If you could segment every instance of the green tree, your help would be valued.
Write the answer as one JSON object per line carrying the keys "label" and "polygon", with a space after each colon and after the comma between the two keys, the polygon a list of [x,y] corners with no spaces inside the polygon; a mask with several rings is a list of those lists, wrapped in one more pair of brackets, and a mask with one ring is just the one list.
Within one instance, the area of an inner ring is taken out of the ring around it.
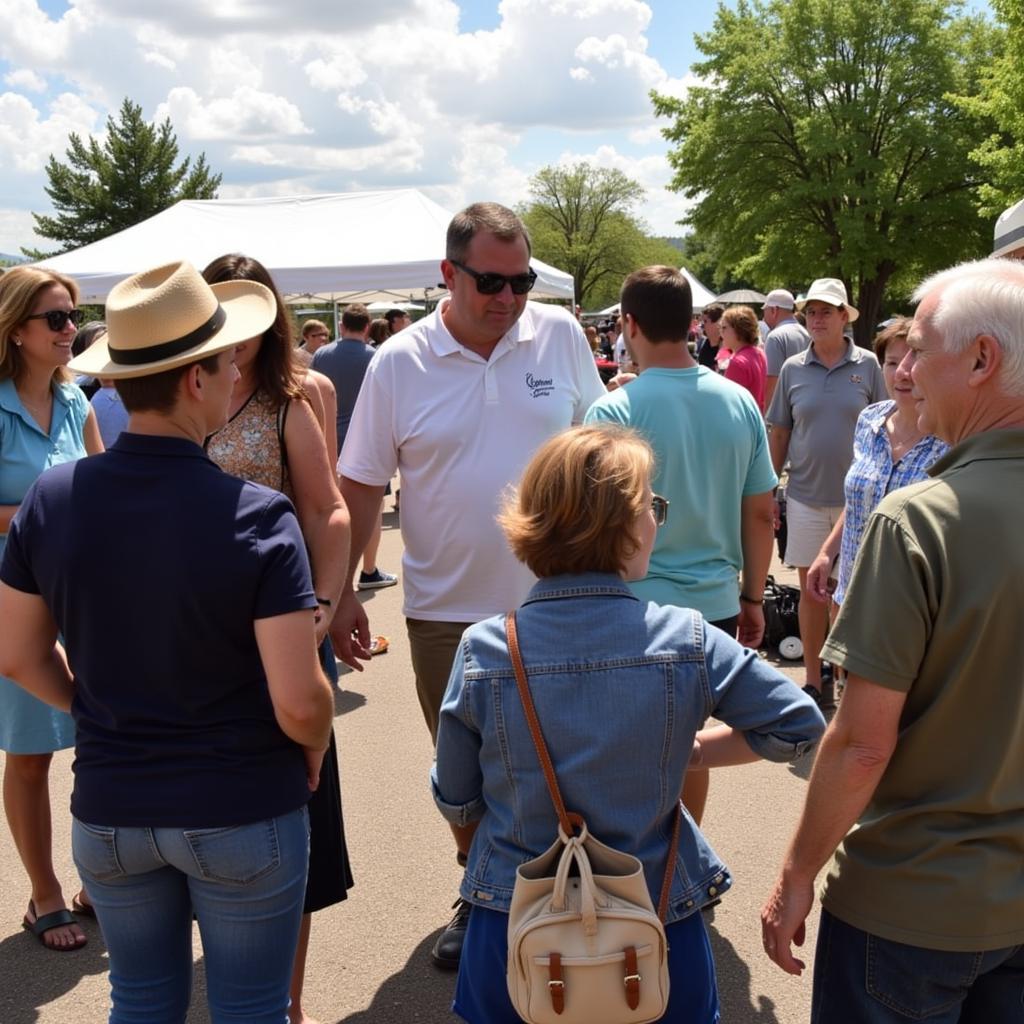
{"label": "green tree", "polygon": [[721,265],[767,289],[781,282],[833,276],[843,279],[861,314],[857,340],[868,340],[888,286],[904,290],[916,276],[985,250],[984,230],[975,208],[979,169],[967,156],[984,135],[983,126],[953,102],[949,94],[976,95],[980,56],[992,45],[992,29],[981,19],[952,16],[945,0],[769,0],[739,0],[734,10],[719,5],[713,30],[696,38],[704,60],[693,67],[704,81],[682,100],[651,94],[657,113],[674,121],[664,134],[676,145],[669,156],[676,172],[672,187],[696,201],[686,221],[702,235]]}
{"label": "green tree", "polygon": [[615,301],[623,277],[637,266],[643,265],[644,255],[653,249],[642,225],[630,211],[644,196],[644,188],[618,170],[596,167],[585,162],[569,166],[549,166],[542,169],[530,180],[529,189],[532,201],[521,206],[519,211],[530,232],[534,251],[539,258],[573,275],[578,303],[593,307],[611,294],[605,305]]}
{"label": "green tree", "polygon": [[65,162],[60,162],[51,154],[46,169],[49,184],[45,188],[57,214],[53,216],[34,214],[36,234],[58,242],[59,248],[49,253],[23,250],[34,259],[86,245],[144,220],[183,199],[215,199],[222,175],[212,173],[202,153],[193,164],[189,156],[176,166],[179,149],[169,118],[157,126],[144,121],[141,106],[124,99],[117,117],[107,119],[107,136],[102,145],[92,136],[86,141],[71,132]]}
{"label": "green tree", "polygon": [[1005,31],[1001,41],[1005,44],[981,73],[979,95],[957,97],[960,106],[969,113],[992,124],[993,129],[970,154],[982,170],[984,178],[979,187],[981,202],[979,213],[986,218],[993,218],[1024,195],[1024,2],[1020,0],[991,0],[992,6]]}

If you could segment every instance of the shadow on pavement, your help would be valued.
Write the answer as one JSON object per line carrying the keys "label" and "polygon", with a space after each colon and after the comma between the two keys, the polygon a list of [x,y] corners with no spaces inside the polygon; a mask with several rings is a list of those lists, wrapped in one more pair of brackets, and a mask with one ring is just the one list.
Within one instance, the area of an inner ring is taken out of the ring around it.
{"label": "shadow on pavement", "polygon": [[404,967],[384,981],[377,990],[372,1002],[365,1010],[355,1012],[339,1019],[337,1024],[450,1024],[459,1020],[450,1010],[455,984],[456,972],[443,972],[434,968],[430,960],[429,951],[440,933],[440,928],[422,941],[413,951]]}
{"label": "shadow on pavement", "polygon": [[79,921],[89,941],[85,947],[70,953],[55,953],[43,948],[27,930],[0,940],[0,1020],[5,1024],[33,1024],[40,1019],[40,1008],[60,998],[77,986],[83,977],[105,973],[108,968],[105,946],[96,923],[79,917]]}
{"label": "shadow on pavement", "polygon": [[346,689],[340,689],[336,688],[334,691],[334,697],[335,717],[340,716],[362,708],[367,702],[367,698],[361,693]]}
{"label": "shadow on pavement", "polygon": [[751,977],[749,967],[730,942],[721,935],[711,922],[707,929],[714,957],[717,976],[722,1021],[746,1024],[780,1024],[773,1000],[763,995],[757,995],[755,1004],[751,986]]}

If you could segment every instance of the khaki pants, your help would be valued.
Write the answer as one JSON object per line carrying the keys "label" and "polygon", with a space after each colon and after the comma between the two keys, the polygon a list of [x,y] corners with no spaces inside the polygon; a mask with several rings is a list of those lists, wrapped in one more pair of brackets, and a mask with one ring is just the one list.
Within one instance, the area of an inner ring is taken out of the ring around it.
{"label": "khaki pants", "polygon": [[406,618],[410,647],[411,659],[415,677],[417,694],[424,717],[432,738],[436,742],[440,708],[446,690],[455,656],[463,633],[470,623],[440,622]]}

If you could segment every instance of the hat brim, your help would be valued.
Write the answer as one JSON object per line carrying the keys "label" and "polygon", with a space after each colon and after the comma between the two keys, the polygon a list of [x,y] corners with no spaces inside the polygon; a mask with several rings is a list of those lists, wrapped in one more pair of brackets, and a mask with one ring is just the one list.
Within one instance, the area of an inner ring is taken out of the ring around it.
{"label": "hat brim", "polygon": [[230,281],[210,285],[225,313],[224,324],[217,333],[207,340],[172,357],[147,363],[127,364],[116,362],[110,358],[108,335],[103,334],[87,349],[68,364],[70,370],[83,375],[117,380],[148,376],[187,365],[234,347],[263,333],[273,322],[277,313],[276,302],[270,290],[258,282],[242,281]]}
{"label": "hat brim", "polygon": [[794,304],[796,309],[802,313],[807,303],[814,301],[824,302],[837,308],[844,307],[848,314],[848,322],[852,323],[859,318],[859,310],[848,303],[835,303],[833,296],[816,295],[812,294]]}

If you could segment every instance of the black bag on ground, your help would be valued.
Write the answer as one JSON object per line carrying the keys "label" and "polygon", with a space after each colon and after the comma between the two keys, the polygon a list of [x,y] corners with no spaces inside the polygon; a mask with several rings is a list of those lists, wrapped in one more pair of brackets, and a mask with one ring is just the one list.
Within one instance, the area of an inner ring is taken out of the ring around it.
{"label": "black bag on ground", "polygon": [[764,646],[777,648],[785,637],[800,637],[798,609],[800,598],[800,588],[778,583],[772,575],[767,575],[764,594],[764,615],[765,621]]}

